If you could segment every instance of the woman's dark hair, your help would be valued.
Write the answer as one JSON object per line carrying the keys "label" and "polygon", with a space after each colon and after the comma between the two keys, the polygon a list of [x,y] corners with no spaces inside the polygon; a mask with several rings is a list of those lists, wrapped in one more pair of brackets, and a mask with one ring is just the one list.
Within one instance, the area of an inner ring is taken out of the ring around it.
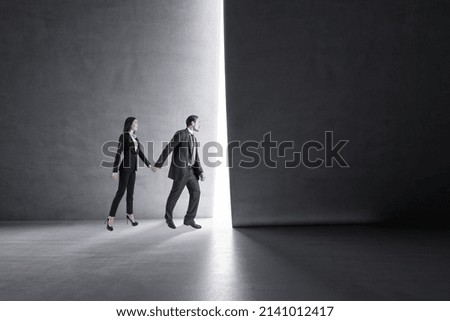
{"label": "woman's dark hair", "polygon": [[190,115],[186,120],[186,126],[188,127],[190,126],[192,121],[196,122],[196,121],[198,118],[198,116],[194,115]]}
{"label": "woman's dark hair", "polygon": [[133,117],[128,117],[125,121],[124,125],[123,132],[128,132],[132,129],[131,128],[133,121],[137,118]]}

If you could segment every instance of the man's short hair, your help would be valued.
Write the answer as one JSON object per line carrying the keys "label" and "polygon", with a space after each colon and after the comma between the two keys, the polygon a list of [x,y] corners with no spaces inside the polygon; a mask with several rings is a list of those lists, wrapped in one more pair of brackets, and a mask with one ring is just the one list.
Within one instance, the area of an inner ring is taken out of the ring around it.
{"label": "man's short hair", "polygon": [[190,126],[192,121],[196,122],[196,121],[198,118],[198,116],[194,115],[190,115],[186,120],[186,126],[188,127]]}

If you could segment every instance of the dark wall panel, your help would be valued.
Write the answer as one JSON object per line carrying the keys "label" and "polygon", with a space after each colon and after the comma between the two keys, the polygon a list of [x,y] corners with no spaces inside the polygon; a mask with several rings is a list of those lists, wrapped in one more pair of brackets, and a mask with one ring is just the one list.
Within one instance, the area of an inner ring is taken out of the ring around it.
{"label": "dark wall panel", "polygon": [[[243,0],[225,0],[225,33],[228,129],[229,141],[261,141],[265,133],[269,132],[276,142],[293,141],[295,151],[301,151],[304,142],[315,140],[324,144],[326,130],[332,132],[335,145],[340,140],[349,140],[340,153],[350,167],[331,166],[286,168],[279,162],[275,169],[261,164],[252,169],[241,168],[239,161],[248,159],[234,152],[230,176],[233,222],[234,226],[280,224],[398,222],[448,222],[450,186],[450,152],[448,146],[450,135],[450,22],[450,4],[446,1],[363,1],[287,0],[281,1]],[[311,153],[310,158],[325,157],[324,150]],[[263,155],[260,147],[257,154]]]}

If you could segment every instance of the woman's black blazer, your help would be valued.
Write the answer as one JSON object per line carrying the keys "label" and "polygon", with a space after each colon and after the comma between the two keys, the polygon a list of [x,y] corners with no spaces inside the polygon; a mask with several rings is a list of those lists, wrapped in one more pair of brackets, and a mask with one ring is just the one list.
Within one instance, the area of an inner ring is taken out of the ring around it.
{"label": "woman's black blazer", "polygon": [[[143,146],[136,137],[136,141],[138,142],[138,149],[136,153],[135,146],[133,141],[129,133],[123,133],[119,138],[118,144],[118,148],[116,154],[113,168],[113,172],[122,171],[122,170],[129,171],[137,171],[138,167],[138,161],[137,156],[139,156],[148,168],[150,165],[150,163],[145,156],[143,152]],[[124,156],[122,162],[120,161],[122,152]],[[121,163],[119,167],[119,162]]]}

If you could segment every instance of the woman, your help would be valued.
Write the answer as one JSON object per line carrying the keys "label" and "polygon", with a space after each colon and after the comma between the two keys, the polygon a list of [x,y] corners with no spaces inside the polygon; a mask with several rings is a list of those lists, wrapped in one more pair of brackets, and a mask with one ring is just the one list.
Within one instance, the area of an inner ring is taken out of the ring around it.
{"label": "woman", "polygon": [[[133,227],[139,224],[134,218],[133,211],[133,196],[136,173],[138,165],[137,155],[140,157],[147,167],[151,166],[144,154],[138,139],[135,134],[138,129],[138,120],[134,117],[129,117],[125,120],[123,132],[119,138],[117,153],[116,152],[112,176],[115,179],[119,178],[118,190],[112,203],[109,215],[105,221],[107,230],[113,231],[113,224],[117,209],[126,189],[127,193],[126,202],[126,209],[127,213],[126,220],[131,222]],[[122,152],[124,156],[122,162],[119,164]]]}

